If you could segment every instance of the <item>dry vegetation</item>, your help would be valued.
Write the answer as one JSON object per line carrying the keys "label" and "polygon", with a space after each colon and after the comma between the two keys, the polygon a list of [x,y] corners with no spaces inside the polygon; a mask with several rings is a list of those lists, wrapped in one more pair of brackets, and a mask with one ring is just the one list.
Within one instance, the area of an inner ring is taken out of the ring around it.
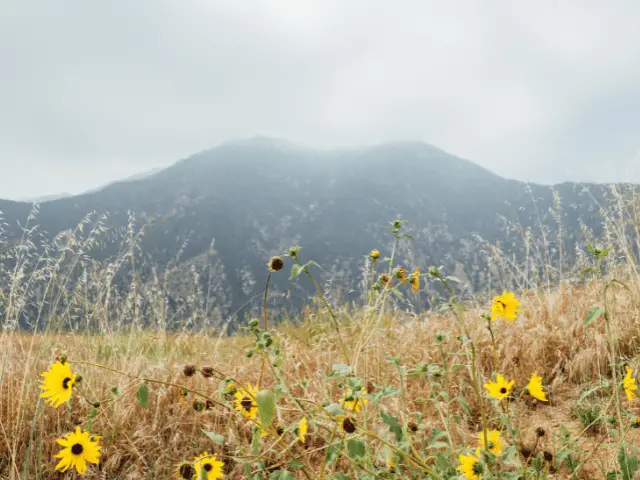
{"label": "dry vegetation", "polygon": [[[462,303],[441,288],[451,284],[436,268],[420,273],[421,289],[436,291],[440,286],[442,304],[429,312],[405,313],[393,308],[393,291],[410,296],[411,284],[403,285],[402,274],[410,281],[419,273],[399,272],[392,259],[368,263],[369,294],[360,309],[337,308],[326,302],[319,284],[317,302],[292,323],[270,326],[267,312],[236,336],[226,337],[210,332],[172,332],[128,320],[88,334],[69,332],[55,315],[49,315],[44,332],[33,334],[6,327],[0,338],[0,477],[15,479],[74,478],[75,473],[56,472],[56,455],[61,449],[56,440],[79,427],[101,437],[102,454],[98,465],[89,465],[86,479],[174,479],[177,465],[208,452],[224,463],[225,479],[345,479],[458,478],[461,455],[477,457],[476,473],[484,479],[637,478],[639,399],[627,400],[622,380],[628,367],[639,372],[640,284],[633,256],[635,236],[613,235],[609,228],[604,245],[630,253],[610,263],[605,276],[598,267],[615,253],[591,250],[589,280],[516,292],[522,306],[516,322],[483,318],[492,306],[492,295]],[[6,325],[17,325],[20,311],[29,306],[29,275],[41,275],[38,280],[65,277],[70,256],[34,271],[27,254],[13,257],[13,270],[2,298]],[[97,326],[135,311],[135,291],[115,302],[106,295],[115,262],[126,263],[129,249],[118,259],[93,272],[97,302],[84,311]],[[60,357],[83,379],[74,386],[71,399],[56,409],[39,398],[40,374]],[[242,414],[232,392],[250,384],[260,386],[259,409],[253,419]],[[499,374],[516,383],[512,394],[502,401],[489,398],[483,386]],[[500,430],[501,453],[475,452],[484,428]],[[286,261],[302,281],[315,282],[312,265],[303,264],[294,249]],[[533,373],[540,375],[549,402],[534,399],[525,389]],[[346,408],[360,384],[364,390],[358,408]],[[308,432],[302,442],[298,425],[302,418],[308,419]],[[73,300],[57,316],[74,316]],[[391,229],[398,242],[403,242],[401,223]],[[510,270],[521,269],[504,257],[501,265]],[[392,279],[393,288],[385,288],[384,272]],[[52,288],[51,300],[61,294]],[[354,428],[345,428],[345,416]]]}

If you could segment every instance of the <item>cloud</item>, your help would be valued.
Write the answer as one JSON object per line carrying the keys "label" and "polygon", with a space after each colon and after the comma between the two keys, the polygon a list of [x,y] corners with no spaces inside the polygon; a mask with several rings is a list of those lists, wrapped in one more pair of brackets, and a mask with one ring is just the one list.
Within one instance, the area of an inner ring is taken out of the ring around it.
{"label": "cloud", "polygon": [[0,197],[22,197],[66,191],[76,192],[173,161],[231,138],[267,134],[317,146],[367,144],[400,139],[422,140],[482,164],[504,176],[548,183],[569,180],[640,180],[640,163],[637,156],[640,140],[640,32],[636,27],[640,6],[634,2],[544,1],[528,6],[518,2],[338,0],[225,1],[193,0],[182,2],[159,0],[92,2],[72,0],[65,2],[8,2],[0,19],[0,59],[4,73],[0,88]]}

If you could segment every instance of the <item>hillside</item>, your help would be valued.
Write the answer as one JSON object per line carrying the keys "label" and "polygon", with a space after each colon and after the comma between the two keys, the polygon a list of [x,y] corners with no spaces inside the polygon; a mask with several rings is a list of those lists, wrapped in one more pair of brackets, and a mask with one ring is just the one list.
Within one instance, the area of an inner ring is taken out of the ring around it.
{"label": "hillside", "polygon": [[[363,257],[373,246],[388,254],[392,247],[385,220],[406,219],[415,241],[399,252],[400,262],[408,268],[442,264],[476,288],[486,283],[487,260],[481,255],[475,234],[490,242],[498,242],[519,255],[523,246],[502,218],[507,218],[526,228],[538,229],[544,224],[549,258],[564,250],[564,261],[571,262],[576,245],[585,243],[579,222],[599,231],[601,221],[592,219],[594,204],[582,185],[564,184],[549,188],[505,179],[473,163],[426,144],[414,142],[386,144],[373,147],[329,151],[304,148],[262,137],[228,144],[191,156],[147,177],[112,184],[99,191],[43,203],[34,222],[50,236],[75,227],[88,212],[109,213],[105,224],[115,230],[89,255],[98,258],[116,254],[121,247],[130,212],[135,213],[136,225],[149,223],[142,240],[142,275],[148,279],[153,265],[160,271],[179,265],[178,283],[198,272],[206,291],[213,288],[204,284],[215,273],[214,296],[218,315],[226,316],[240,308],[262,291],[265,274],[265,263],[270,256],[283,253],[290,245],[301,244],[303,259],[315,259],[324,268],[323,282],[340,281],[346,299],[352,298],[362,276]],[[28,203],[0,201],[9,242],[15,241],[32,206]],[[556,190],[564,205],[559,213],[562,226],[562,248],[553,232],[559,218],[550,214]],[[298,291],[289,296],[289,305],[300,305],[309,291],[305,282],[297,282]],[[281,278],[274,279],[273,291],[287,291],[292,287]],[[590,194],[602,200],[603,189],[591,185]]]}

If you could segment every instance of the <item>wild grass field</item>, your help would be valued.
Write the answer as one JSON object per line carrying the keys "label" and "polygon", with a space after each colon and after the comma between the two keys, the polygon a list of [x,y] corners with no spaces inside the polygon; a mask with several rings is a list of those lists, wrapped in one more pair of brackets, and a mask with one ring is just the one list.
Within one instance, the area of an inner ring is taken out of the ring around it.
{"label": "wild grass field", "polygon": [[[56,252],[37,248],[29,235],[5,257],[0,295],[4,327],[0,337],[0,477],[14,479],[172,479],[453,479],[638,479],[639,399],[635,397],[640,331],[640,282],[636,258],[639,227],[635,196],[600,212],[605,232],[600,239],[586,234],[580,248],[584,262],[560,273],[551,262],[547,237],[532,243],[532,257],[521,262],[493,247],[494,274],[505,278],[505,288],[462,298],[450,273],[428,265],[401,266],[396,263],[397,245],[411,241],[401,220],[390,223],[391,249],[374,245],[367,255],[362,305],[340,305],[328,298],[314,265],[298,247],[265,262],[265,300],[257,317],[245,319],[242,329],[230,337],[209,329],[170,330],[160,279],[147,285],[133,282],[125,293],[115,288],[114,279],[120,265],[134,265],[134,233],[116,257],[100,263],[87,257],[86,252],[102,231],[99,224],[79,241],[73,232],[57,242],[67,242]],[[277,274],[314,285],[317,295],[298,316],[276,324],[268,311],[269,280]],[[399,309],[394,299],[428,292],[440,300],[427,311]],[[27,316],[37,333],[20,328]],[[533,271],[547,275],[541,280],[526,281]],[[143,294],[152,307],[140,308]],[[194,294],[193,303],[205,303]]]}

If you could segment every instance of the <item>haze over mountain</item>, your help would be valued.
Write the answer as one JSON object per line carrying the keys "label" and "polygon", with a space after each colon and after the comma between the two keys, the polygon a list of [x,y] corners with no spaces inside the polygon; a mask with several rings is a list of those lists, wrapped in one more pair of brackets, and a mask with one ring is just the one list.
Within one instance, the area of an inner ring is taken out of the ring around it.
{"label": "haze over mountain", "polygon": [[[191,281],[188,271],[198,271],[202,280],[215,271],[216,299],[225,315],[242,306],[261,291],[266,274],[266,261],[273,255],[281,254],[294,244],[302,245],[302,259],[315,259],[325,271],[319,276],[329,285],[336,280],[356,291],[362,278],[363,258],[371,248],[379,248],[385,255],[391,252],[392,237],[387,231],[388,222],[400,217],[407,220],[413,240],[400,248],[399,259],[408,268],[442,265],[476,288],[486,288],[487,265],[480,252],[475,234],[490,242],[500,241],[515,252],[519,249],[501,216],[517,221],[523,228],[537,228],[541,223],[552,229],[560,219],[563,231],[562,247],[551,234],[548,249],[554,253],[563,248],[567,263],[574,256],[576,247],[584,244],[580,221],[597,230],[590,218],[594,205],[590,196],[580,194],[585,186],[566,183],[554,187],[562,200],[561,219],[549,212],[555,201],[551,188],[505,179],[480,166],[421,142],[388,143],[366,148],[323,150],[305,148],[277,139],[258,137],[247,140],[229,142],[179,161],[168,168],[139,179],[115,183],[93,192],[43,203],[35,221],[49,236],[76,226],[88,212],[109,213],[106,224],[122,234],[132,211],[138,225],[147,224],[140,254],[148,268],[178,267],[183,273],[181,282]],[[16,226],[27,218],[32,205],[22,202],[0,201],[0,209],[8,226],[7,236],[15,239],[21,232]],[[274,291],[295,290],[288,304],[296,304],[295,296],[310,293],[304,280],[291,284],[286,273],[274,276]],[[118,251],[120,237],[112,237],[97,250],[89,253],[100,258]],[[592,185],[590,194],[602,199],[601,188]],[[342,292],[346,298],[357,293]]]}

